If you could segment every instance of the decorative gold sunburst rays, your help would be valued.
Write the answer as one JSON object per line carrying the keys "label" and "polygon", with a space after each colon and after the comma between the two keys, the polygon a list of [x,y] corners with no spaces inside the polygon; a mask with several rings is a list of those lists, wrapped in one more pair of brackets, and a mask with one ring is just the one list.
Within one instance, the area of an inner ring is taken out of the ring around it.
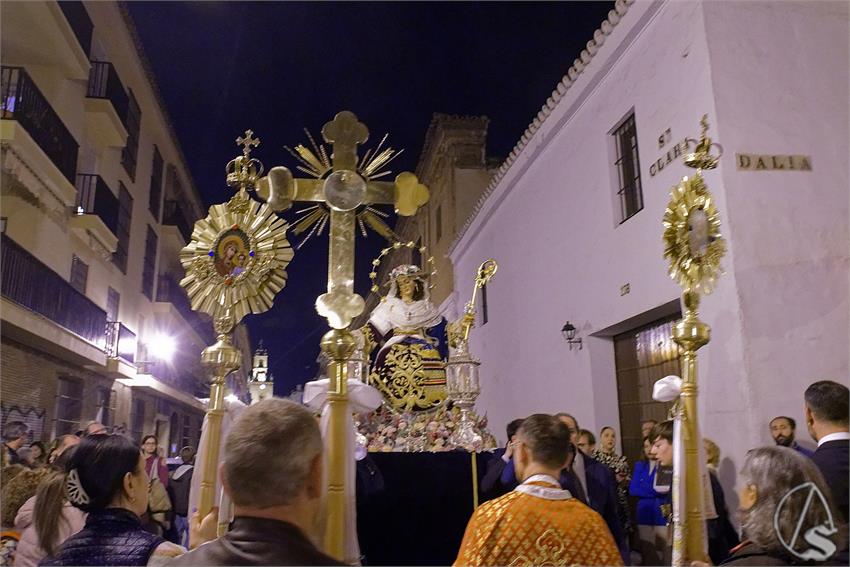
{"label": "decorative gold sunburst rays", "polygon": [[[321,179],[332,173],[333,169],[331,157],[325,144],[318,144],[307,128],[303,129],[311,147],[300,144],[293,148],[283,146],[299,163],[296,169],[310,176]],[[384,168],[404,151],[390,147],[382,148],[389,135],[385,134],[377,146],[367,151],[357,164],[357,171],[367,183],[391,174],[392,170]],[[325,203],[320,203],[296,211],[297,218],[293,223],[291,232],[296,235],[306,234],[296,247],[301,248],[311,237],[322,235],[329,221],[330,211]],[[390,215],[369,205],[363,205],[358,212],[356,218],[362,236],[367,237],[367,226],[388,241],[396,241],[400,239],[384,220]]]}
{"label": "decorative gold sunburst rays", "polygon": [[665,212],[663,220],[665,249],[664,256],[669,262],[668,274],[684,289],[706,294],[711,292],[718,276],[722,273],[721,260],[726,251],[726,243],[720,232],[720,216],[714,201],[705,183],[700,170],[697,170],[692,178],[684,177],[680,183],[671,189],[671,197]]}
{"label": "decorative gold sunburst rays", "polygon": [[214,319],[227,315],[233,318],[234,324],[247,314],[265,312],[272,306],[275,294],[285,286],[287,277],[285,269],[294,253],[286,237],[287,223],[278,217],[268,205],[252,201],[243,188],[227,203],[211,206],[207,217],[196,222],[191,241],[180,253],[180,259],[187,276],[180,282],[189,296],[193,310],[209,313]]}

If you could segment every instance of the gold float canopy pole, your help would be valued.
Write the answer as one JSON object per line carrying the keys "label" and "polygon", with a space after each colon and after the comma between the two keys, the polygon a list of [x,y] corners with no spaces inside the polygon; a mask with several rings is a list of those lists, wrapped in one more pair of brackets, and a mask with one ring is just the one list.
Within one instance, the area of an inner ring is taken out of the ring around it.
{"label": "gold float canopy pole", "polygon": [[707,116],[702,116],[702,134],[694,152],[685,156],[685,164],[697,170],[691,180],[686,177],[671,191],[671,198],[664,216],[665,257],[670,261],[669,275],[683,287],[684,318],[674,326],[673,339],[682,349],[683,366],[682,387],[679,407],[684,458],[681,471],[674,471],[673,498],[679,500],[678,477],[685,475],[684,502],[674,502],[674,508],[678,513],[674,520],[673,547],[673,565],[680,566],[690,565],[692,561],[709,562],[704,509],[703,479],[700,473],[702,466],[699,449],[702,442],[698,420],[697,351],[710,341],[710,327],[699,319],[698,312],[701,293],[710,293],[717,277],[721,271],[720,261],[725,251],[725,242],[719,230],[720,223],[718,211],[703,179],[701,169],[715,169],[719,158],[708,153],[713,145],[707,134]]}
{"label": "gold float canopy pole", "polygon": [[[324,148],[314,145],[315,153],[302,146],[297,146],[295,155],[302,164],[298,169],[312,175],[315,179],[295,179],[287,168],[279,166],[272,169],[267,177],[259,180],[258,190],[279,211],[289,208],[293,202],[309,202],[328,205],[330,221],[327,292],[317,298],[316,309],[321,316],[326,317],[332,330],[323,337],[321,347],[329,359],[329,420],[327,438],[328,521],[325,533],[325,551],[341,561],[358,559],[345,557],[345,527],[346,491],[345,480],[348,413],[347,362],[354,350],[355,340],[348,328],[352,320],[362,312],[365,306],[363,298],[354,292],[355,226],[359,208],[375,204],[394,204],[396,212],[403,216],[412,216],[428,199],[428,190],[412,173],[404,172],[398,175],[393,183],[376,181],[381,165],[387,163],[392,153],[387,150],[358,162],[357,147],[367,141],[370,132],[351,111],[342,111],[322,127],[322,138],[332,146],[331,164],[328,160]],[[314,222],[325,213],[309,216]]]}

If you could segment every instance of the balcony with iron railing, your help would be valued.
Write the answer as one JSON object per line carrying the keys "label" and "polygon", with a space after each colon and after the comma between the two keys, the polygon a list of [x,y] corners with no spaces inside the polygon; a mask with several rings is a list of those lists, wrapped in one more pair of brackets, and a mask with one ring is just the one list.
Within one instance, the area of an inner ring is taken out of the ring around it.
{"label": "balcony with iron railing", "polygon": [[87,130],[95,143],[104,146],[120,147],[125,145],[128,135],[127,122],[129,103],[129,97],[113,64],[105,61],[92,61],[89,77],[86,102],[86,116]]}
{"label": "balcony with iron railing", "polygon": [[2,57],[4,62],[18,62],[39,66],[40,70],[71,81],[86,80],[90,67],[89,56],[92,43],[93,24],[82,2],[42,0],[34,1],[0,2],[2,6]]}
{"label": "balcony with iron railing", "polygon": [[70,228],[82,231],[91,235],[105,252],[105,257],[115,251],[117,247],[117,232],[119,212],[119,201],[101,176],[93,174],[78,174],[76,183],[77,197],[72,216],[69,223]]}
{"label": "balcony with iron railing", "polygon": [[[46,156],[53,167],[73,186],[75,181],[79,146],[70,132],[30,76],[23,67],[2,66],[0,73],[0,110],[4,121],[13,121],[25,131],[28,136]],[[40,156],[34,156],[27,146],[28,142],[17,134],[12,124],[3,123],[2,136],[4,142],[23,146],[17,153],[22,154],[36,162]],[[50,172],[43,171],[40,163],[29,163],[30,168],[52,179]]]}
{"label": "balcony with iron railing", "polygon": [[183,238],[185,244],[190,241],[194,226],[194,221],[183,203],[178,200],[165,200],[163,219],[163,225],[175,226]]}
{"label": "balcony with iron railing", "polygon": [[160,274],[158,280],[156,298],[157,302],[164,302],[171,303],[186,322],[201,338],[207,344],[211,344],[214,340],[211,323],[203,320],[197,312],[192,310],[190,301],[184,289],[180,286],[177,278],[170,274]]}
{"label": "balcony with iron railing", "polygon": [[2,268],[0,275],[0,289],[4,298],[46,318],[100,349],[104,347],[107,318],[106,313],[87,297],[78,291],[67,281],[7,236],[3,235],[0,238],[0,261]]}
{"label": "balcony with iron railing", "polygon": [[131,331],[121,323],[117,321],[111,321],[107,323],[105,338],[105,352],[109,358],[118,358],[122,359],[128,363],[133,364],[135,359],[135,353],[137,349],[137,341],[136,334]]}
{"label": "balcony with iron railing", "polygon": [[57,3],[60,9],[64,15],[74,35],[79,42],[86,56],[90,56],[91,45],[94,26],[90,18],[86,9],[81,1],[74,1],[64,0]]}

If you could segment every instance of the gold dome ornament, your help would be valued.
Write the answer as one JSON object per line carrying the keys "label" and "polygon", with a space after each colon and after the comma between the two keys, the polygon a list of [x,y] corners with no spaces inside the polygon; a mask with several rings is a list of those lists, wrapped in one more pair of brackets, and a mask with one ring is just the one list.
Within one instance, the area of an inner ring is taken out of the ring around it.
{"label": "gold dome ornament", "polygon": [[275,295],[285,286],[287,277],[285,269],[293,257],[294,253],[286,237],[287,223],[276,215],[272,206],[251,200],[247,192],[257,181],[258,172],[262,172],[262,164],[249,156],[251,146],[259,145],[259,140],[253,139],[249,129],[244,137],[236,141],[245,146],[242,156],[228,164],[227,175],[228,184],[239,189],[229,202],[211,206],[207,217],[195,223],[191,242],[180,252],[180,260],[187,274],[180,283],[186,290],[194,310],[208,313],[215,319],[224,315],[232,317],[234,326],[247,314],[265,312],[272,306]]}

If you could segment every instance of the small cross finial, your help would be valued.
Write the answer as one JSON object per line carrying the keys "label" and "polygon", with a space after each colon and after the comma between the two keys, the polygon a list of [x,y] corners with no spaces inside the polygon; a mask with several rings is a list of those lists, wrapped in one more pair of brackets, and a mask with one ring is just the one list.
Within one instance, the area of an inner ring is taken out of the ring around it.
{"label": "small cross finial", "polygon": [[254,133],[253,130],[247,129],[244,136],[245,137],[241,136],[236,139],[236,144],[243,146],[243,154],[246,158],[249,157],[252,147],[256,147],[260,145],[260,139],[253,137]]}
{"label": "small cross finial", "polygon": [[333,145],[333,161],[334,171],[345,170],[356,170],[357,164],[357,146],[368,140],[369,132],[366,126],[358,120],[355,114],[349,111],[342,111],[335,116],[333,120],[325,124],[322,130],[322,134],[325,141]]}

